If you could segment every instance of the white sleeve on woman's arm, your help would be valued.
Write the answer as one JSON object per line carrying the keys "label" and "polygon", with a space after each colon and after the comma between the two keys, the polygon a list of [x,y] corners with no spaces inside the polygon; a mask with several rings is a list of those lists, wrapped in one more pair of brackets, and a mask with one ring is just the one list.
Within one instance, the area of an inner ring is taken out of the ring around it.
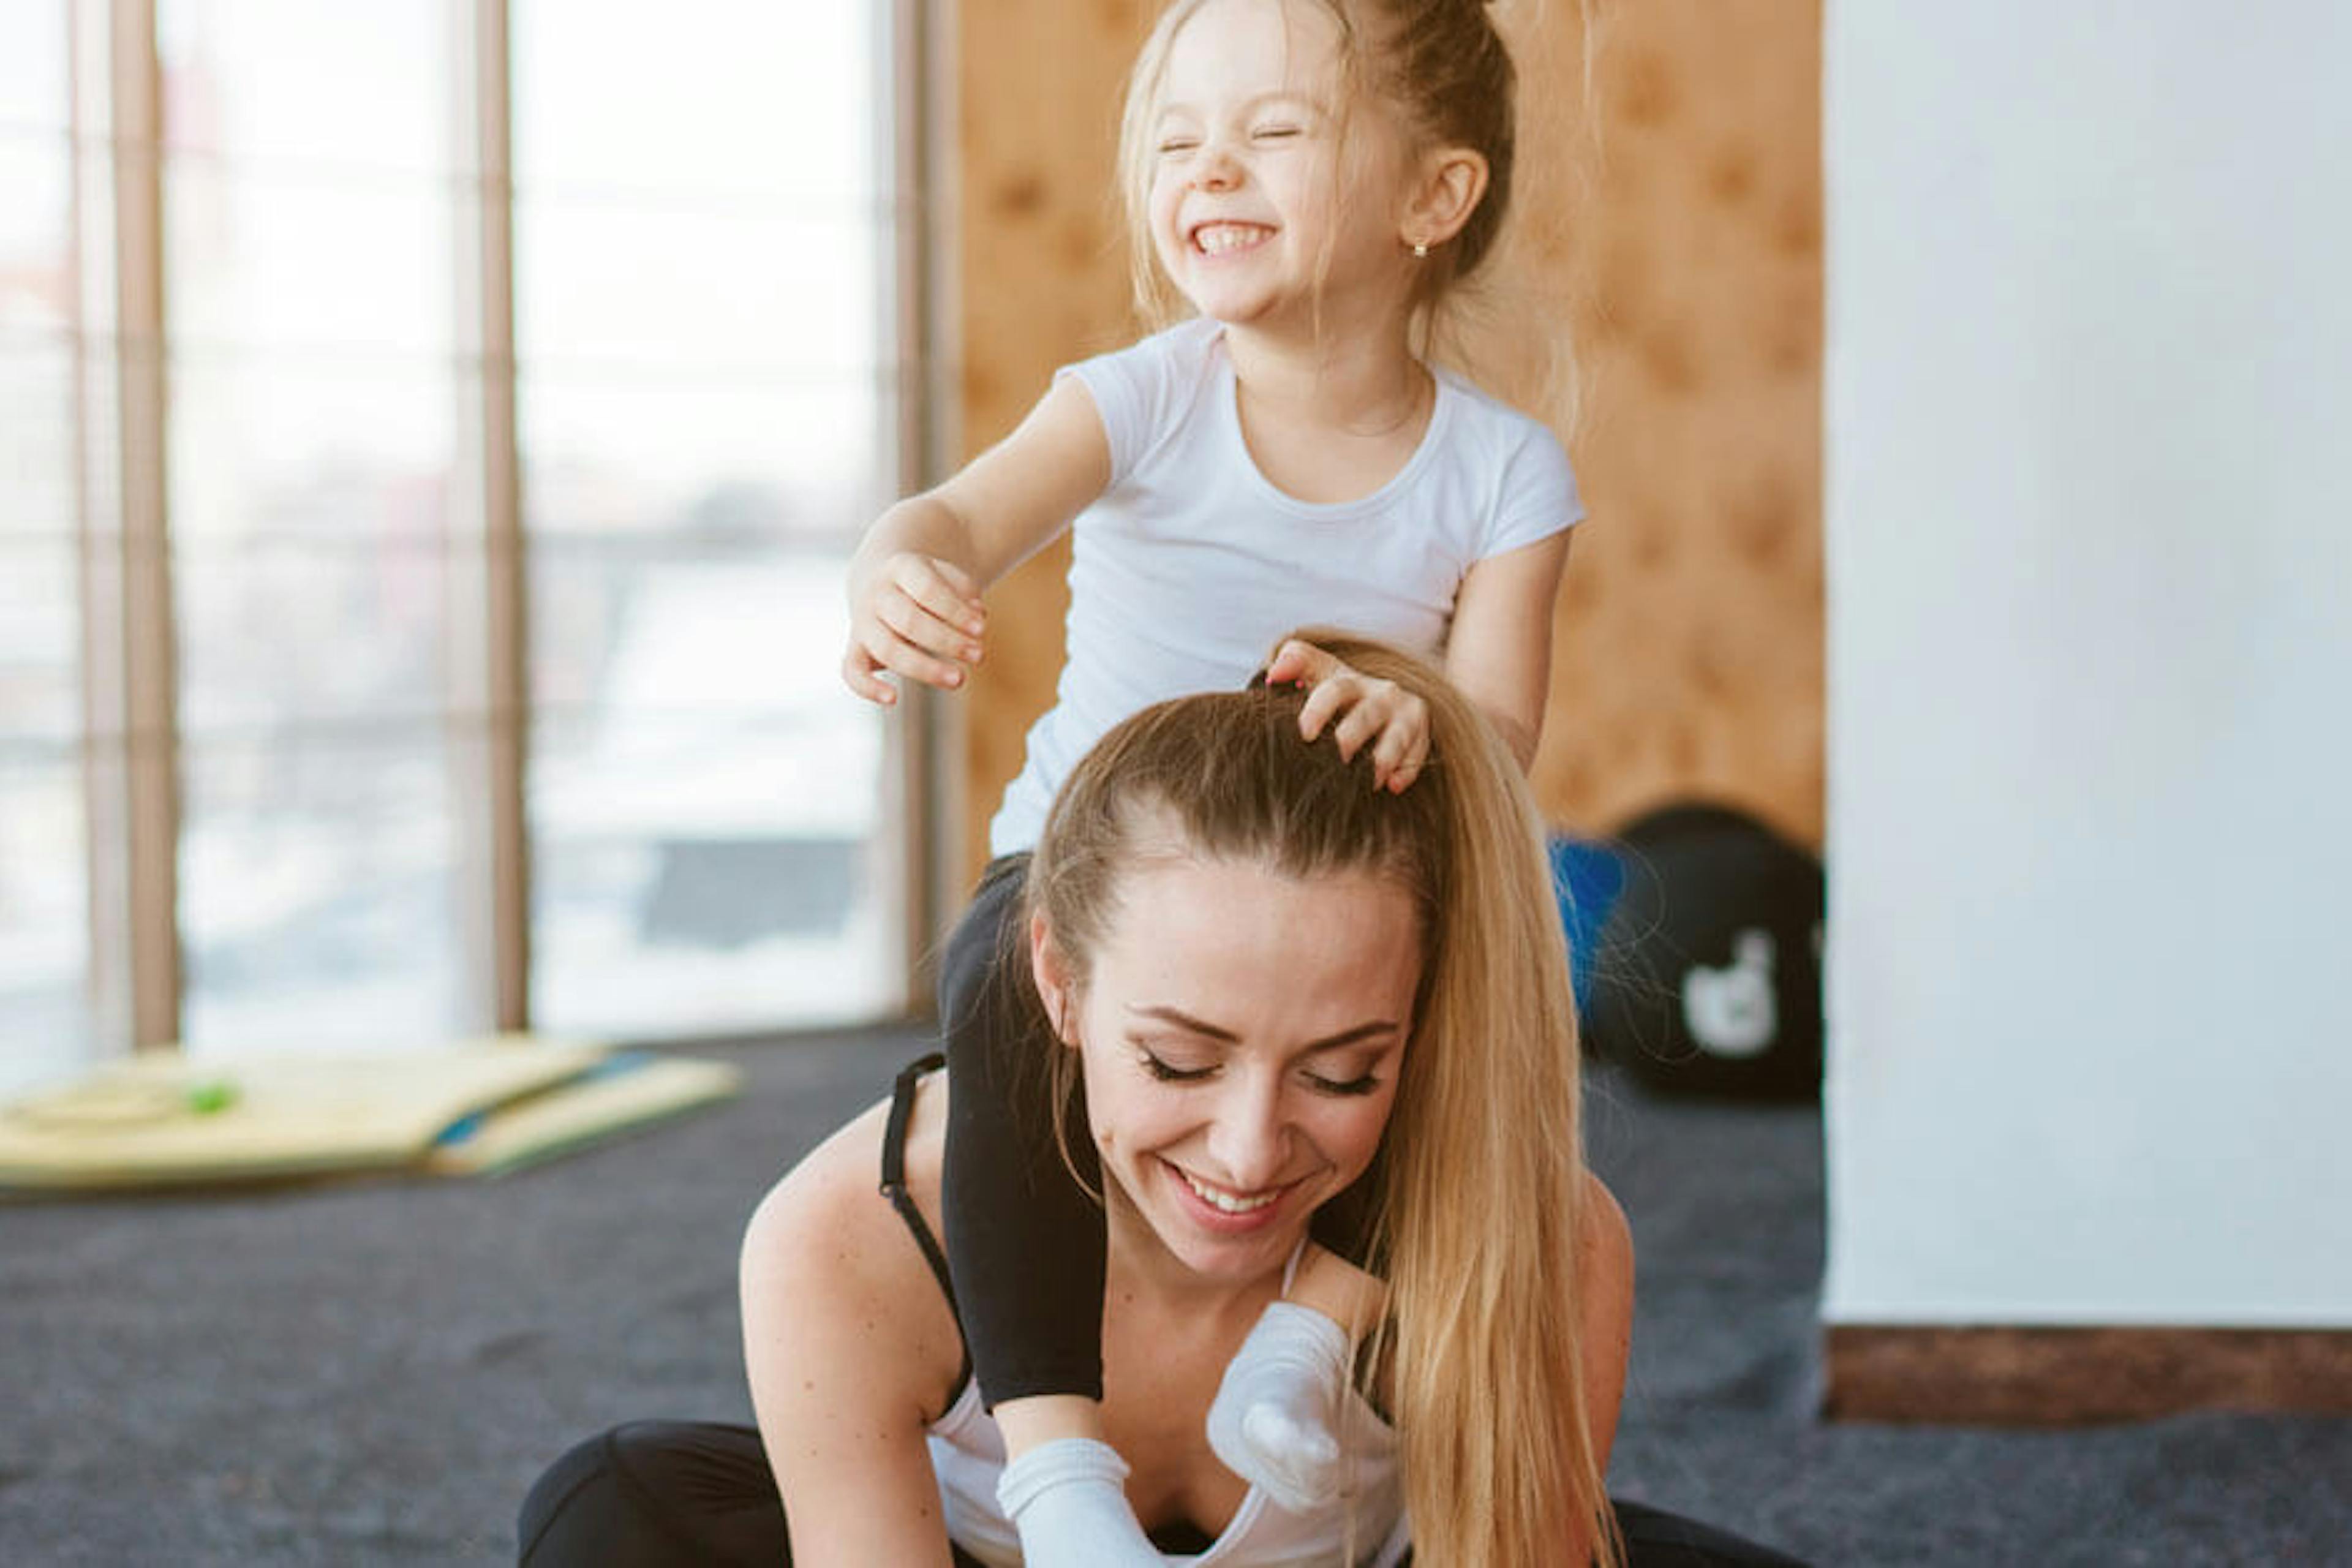
{"label": "white sleeve on woman's arm", "polygon": [[1027,1568],[1163,1568],[1170,1561],[1152,1547],[1136,1520],[1122,1486],[1129,1468],[1111,1447],[1090,1438],[1064,1438],[1040,1445],[1007,1465],[998,1484],[998,1500],[1017,1528]]}

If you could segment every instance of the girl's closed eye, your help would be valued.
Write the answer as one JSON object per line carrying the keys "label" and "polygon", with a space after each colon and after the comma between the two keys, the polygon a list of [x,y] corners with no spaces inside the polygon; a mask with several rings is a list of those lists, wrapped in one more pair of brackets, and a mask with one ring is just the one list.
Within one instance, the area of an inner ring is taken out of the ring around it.
{"label": "girl's closed eye", "polygon": [[1286,123],[1271,123],[1252,128],[1251,135],[1253,139],[1259,142],[1267,142],[1295,139],[1304,134],[1304,128],[1297,124]]}

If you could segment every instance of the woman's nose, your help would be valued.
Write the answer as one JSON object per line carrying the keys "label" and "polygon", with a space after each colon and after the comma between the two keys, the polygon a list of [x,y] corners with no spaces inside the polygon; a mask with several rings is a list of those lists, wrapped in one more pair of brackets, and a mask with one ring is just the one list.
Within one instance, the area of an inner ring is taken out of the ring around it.
{"label": "woman's nose", "polygon": [[1278,1085],[1244,1082],[1233,1085],[1211,1128],[1210,1145],[1223,1179],[1239,1190],[1249,1191],[1274,1184],[1283,1176],[1288,1158],[1288,1131]]}

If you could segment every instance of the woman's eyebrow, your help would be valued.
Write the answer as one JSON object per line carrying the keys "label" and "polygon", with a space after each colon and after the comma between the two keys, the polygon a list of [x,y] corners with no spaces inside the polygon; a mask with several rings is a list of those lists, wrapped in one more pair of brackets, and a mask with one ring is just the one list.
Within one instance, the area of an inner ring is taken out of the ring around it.
{"label": "woman's eyebrow", "polygon": [[1161,1005],[1146,1006],[1130,1005],[1129,1011],[1139,1016],[1163,1022],[1204,1037],[1230,1044],[1239,1044],[1239,1037],[1232,1032],[1185,1013],[1172,1006]]}
{"label": "woman's eyebrow", "polygon": [[[1130,1005],[1129,1010],[1136,1016],[1169,1024],[1205,1037],[1229,1044],[1240,1044],[1240,1037],[1230,1031],[1168,1005]],[[1301,1047],[1302,1053],[1318,1052],[1354,1044],[1360,1040],[1397,1033],[1400,1026],[1392,1020],[1370,1020],[1310,1042]]]}
{"label": "woman's eyebrow", "polygon": [[1323,1051],[1354,1044],[1361,1040],[1398,1033],[1401,1026],[1391,1020],[1374,1020],[1309,1043],[1303,1049],[1308,1053]]}

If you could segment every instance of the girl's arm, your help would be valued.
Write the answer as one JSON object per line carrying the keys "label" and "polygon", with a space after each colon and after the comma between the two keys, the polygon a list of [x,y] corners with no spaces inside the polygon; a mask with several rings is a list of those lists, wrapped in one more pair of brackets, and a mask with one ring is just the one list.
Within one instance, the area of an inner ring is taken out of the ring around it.
{"label": "girl's arm", "polygon": [[[1466,573],[1456,597],[1444,665],[1448,679],[1478,706],[1507,743],[1523,772],[1533,765],[1549,696],[1552,609],[1569,552],[1569,533],[1564,531],[1481,561]],[[1302,736],[1313,741],[1328,723],[1343,755],[1352,759],[1360,747],[1370,746],[1377,785],[1400,793],[1412,783],[1428,759],[1428,726],[1426,703],[1393,682],[1365,678],[1321,648],[1295,637],[1283,643],[1267,667],[1267,679],[1276,685],[1299,681],[1312,689],[1299,714]]]}
{"label": "girl's arm", "polygon": [[947,1565],[951,1560],[925,1435],[958,1365],[953,1320],[913,1245],[877,1190],[879,1111],[860,1119],[813,1154],[763,1199],[747,1229],[740,1271],[746,1363],[761,1437],[782,1493],[793,1563],[811,1568],[860,1568],[876,1563]]}
{"label": "girl's arm", "polygon": [[1454,685],[1474,700],[1503,735],[1524,772],[1533,765],[1549,698],[1554,605],[1569,555],[1572,531],[1566,530],[1472,565],[1458,591],[1445,660],[1445,672]]}
{"label": "girl's arm", "polygon": [[1108,438],[1092,396],[1075,374],[1057,379],[1016,430],[942,484],[895,504],[869,527],[851,562],[847,583],[852,627],[842,676],[854,692],[887,706],[897,699],[885,672],[945,689],[959,688],[981,656],[986,622],[980,597],[994,582],[1059,533],[1110,481]]}

